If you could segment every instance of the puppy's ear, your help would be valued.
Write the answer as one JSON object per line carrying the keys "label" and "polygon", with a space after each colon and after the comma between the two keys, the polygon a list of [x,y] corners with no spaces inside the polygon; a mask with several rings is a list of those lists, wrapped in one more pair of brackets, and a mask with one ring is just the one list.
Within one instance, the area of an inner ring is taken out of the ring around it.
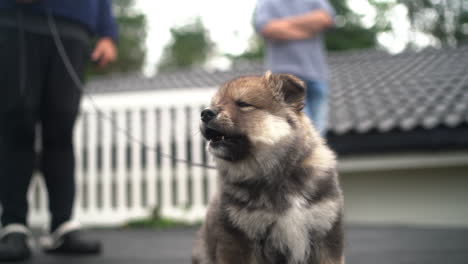
{"label": "puppy's ear", "polygon": [[304,108],[306,92],[306,86],[304,82],[296,76],[289,74],[273,74],[268,71],[264,77],[270,87],[272,88],[274,97],[278,100],[282,101],[289,105],[294,109],[299,112]]}

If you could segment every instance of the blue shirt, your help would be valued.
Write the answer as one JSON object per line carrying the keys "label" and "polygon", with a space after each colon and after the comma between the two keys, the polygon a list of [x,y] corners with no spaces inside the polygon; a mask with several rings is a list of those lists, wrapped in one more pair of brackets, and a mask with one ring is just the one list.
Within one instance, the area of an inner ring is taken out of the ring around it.
{"label": "blue shirt", "polygon": [[[303,40],[279,41],[266,38],[266,54],[265,63],[266,68],[276,73],[290,73],[311,80],[328,80],[328,69],[326,61],[326,53],[324,45],[323,34],[318,34],[311,38]],[[334,17],[335,13],[333,7],[329,4],[327,0],[258,0],[255,15],[255,27],[259,33],[270,21],[291,16],[301,15],[316,10],[324,10]]]}
{"label": "blue shirt", "polygon": [[78,22],[88,28],[92,32],[101,37],[110,37],[116,41],[118,38],[118,31],[116,22],[112,14],[111,0],[39,0],[35,3],[31,4],[16,4],[16,0],[0,0],[0,9],[13,9],[17,6],[21,6],[24,10],[36,13],[41,13],[45,14],[48,10],[54,15]]}

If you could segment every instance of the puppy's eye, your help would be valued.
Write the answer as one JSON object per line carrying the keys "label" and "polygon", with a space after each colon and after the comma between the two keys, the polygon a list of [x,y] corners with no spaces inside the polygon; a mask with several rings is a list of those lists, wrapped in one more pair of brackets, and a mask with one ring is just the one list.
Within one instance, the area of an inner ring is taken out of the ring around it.
{"label": "puppy's eye", "polygon": [[242,101],[236,101],[236,105],[241,108],[252,107],[254,106],[252,105]]}

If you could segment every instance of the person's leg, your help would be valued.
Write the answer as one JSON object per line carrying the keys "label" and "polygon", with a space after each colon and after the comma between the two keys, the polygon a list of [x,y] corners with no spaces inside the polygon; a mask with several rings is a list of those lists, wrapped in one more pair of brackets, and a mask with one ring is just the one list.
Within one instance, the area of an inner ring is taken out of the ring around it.
{"label": "person's leg", "polygon": [[24,260],[31,256],[31,251],[27,241],[31,234],[26,226],[28,206],[27,199],[27,193],[34,165],[35,155],[34,151],[35,131],[35,126],[39,116],[40,94],[43,77],[42,70],[46,62],[47,52],[43,37],[23,31],[13,27],[0,27],[0,139],[0,201],[2,209],[1,221],[3,226],[0,230],[0,262],[5,262]]}
{"label": "person's leg", "polygon": [[305,111],[306,113],[312,121],[317,130],[322,134],[324,134],[326,129],[328,117],[328,87],[326,82],[322,81],[315,81],[309,80],[306,81],[307,89],[307,93]]}
{"label": "person's leg", "polygon": [[[98,254],[101,250],[100,241],[84,239],[78,222],[71,221],[75,194],[75,188],[74,169],[75,165],[73,145],[73,128],[78,113],[82,87],[78,87],[73,81],[70,74],[66,69],[64,63],[51,39],[50,40],[54,50],[51,61],[46,89],[44,94],[41,112],[43,153],[42,167],[48,191],[49,206],[52,217],[50,229],[50,234],[45,236],[40,240],[42,248],[45,252],[52,254]],[[64,49],[71,64],[78,75],[83,76],[89,56],[88,44],[71,39],[62,39]]]}
{"label": "person's leg", "polygon": [[35,126],[38,118],[40,86],[42,82],[42,75],[40,71],[43,67],[44,51],[42,50],[43,40],[35,35],[24,32],[21,35],[19,30],[15,28],[1,27],[0,32],[0,149],[0,201],[2,209],[1,223],[5,226],[12,224],[26,225],[27,212],[28,208],[27,199],[27,193],[34,165],[35,154],[34,149]]}
{"label": "person's leg", "polygon": [[[66,69],[61,57],[51,39],[50,39],[53,50],[52,57],[45,89],[43,94],[41,110],[42,138],[42,169],[48,191],[49,203],[49,207],[51,214],[51,223],[50,228],[51,232],[55,231],[59,226],[71,219],[75,194],[75,175],[74,173],[75,165],[73,145],[73,130],[79,107],[81,95],[80,87],[76,86]],[[85,43],[71,39],[62,39],[63,45],[72,65],[79,76],[83,76],[89,56],[88,47]]]}

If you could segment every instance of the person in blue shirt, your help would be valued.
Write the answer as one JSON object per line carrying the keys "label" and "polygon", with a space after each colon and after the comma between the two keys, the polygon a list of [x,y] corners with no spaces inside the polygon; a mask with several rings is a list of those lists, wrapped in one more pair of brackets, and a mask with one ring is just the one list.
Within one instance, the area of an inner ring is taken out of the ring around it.
{"label": "person in blue shirt", "polygon": [[[90,59],[103,67],[116,60],[118,31],[116,23],[112,13],[110,0],[0,0],[0,187],[1,223],[3,227],[0,231],[0,262],[7,261],[24,260],[32,255],[27,241],[30,235],[26,220],[28,211],[27,192],[36,162],[36,142],[40,142],[40,167],[48,192],[49,210],[51,215],[50,234],[41,240],[41,245],[46,253],[75,254],[94,254],[100,252],[100,242],[83,239],[78,223],[71,221],[75,194],[74,168],[75,164],[72,139],[74,123],[78,113],[82,92],[66,69],[63,59],[60,55],[56,41],[58,36],[75,72],[82,78],[87,64]],[[94,39],[96,40],[94,49],[90,49]]]}
{"label": "person in blue shirt", "polygon": [[324,134],[327,126],[328,72],[323,32],[334,24],[335,11],[327,0],[258,0],[255,15],[255,27],[258,33],[265,39],[266,49],[265,67],[275,73],[288,73],[296,75],[305,81],[307,88],[305,111],[319,131]]}

